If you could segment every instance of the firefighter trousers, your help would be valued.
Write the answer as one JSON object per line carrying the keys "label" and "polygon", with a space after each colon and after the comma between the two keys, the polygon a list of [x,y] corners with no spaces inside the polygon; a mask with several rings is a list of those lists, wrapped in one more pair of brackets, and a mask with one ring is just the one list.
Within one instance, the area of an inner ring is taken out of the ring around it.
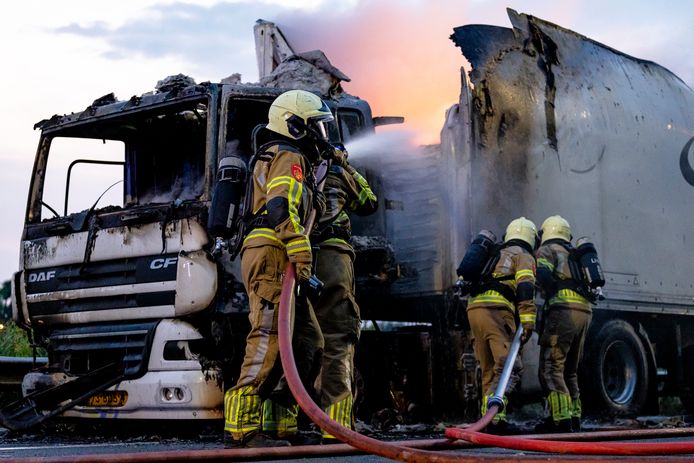
{"label": "firefighter trousers", "polygon": [[577,377],[578,366],[582,356],[585,338],[592,317],[591,312],[552,305],[547,312],[544,328],[539,341],[540,347],[540,383],[548,399],[549,410],[555,422],[581,416],[580,395]]}
{"label": "firefighter trousers", "polygon": [[[482,376],[482,391],[485,398],[494,394],[499,381],[511,346],[516,329],[514,314],[506,308],[493,306],[488,308],[476,308],[468,310],[467,314],[471,329],[475,354],[480,364]],[[506,393],[512,391],[519,379],[522,366],[520,355],[516,358],[508,384]],[[502,413],[496,416],[502,420],[506,417]],[[486,410],[484,403],[481,410]]]}
{"label": "firefighter trousers", "polygon": [[[226,392],[224,404],[225,430],[236,440],[245,441],[261,430],[296,430],[296,405],[283,377],[278,346],[278,312],[282,281],[288,261],[284,249],[268,245],[243,249],[242,260],[242,273],[249,300],[249,318],[251,329],[247,338],[245,355],[238,380],[235,386]],[[298,371],[305,385],[311,384],[317,374],[323,347],[323,339],[314,313],[309,301],[298,301],[295,306],[292,343]],[[281,420],[294,422],[263,422],[263,417],[266,421],[272,416],[279,416]]]}
{"label": "firefighter trousers", "polygon": [[[360,319],[359,308],[355,301],[354,285],[353,255],[350,251],[328,248],[322,248],[317,251],[316,260],[316,275],[325,285],[321,295],[315,303],[315,311],[325,342],[321,372],[316,381],[316,390],[320,405],[332,419],[347,428],[352,428],[352,421],[354,358],[355,347],[360,335]],[[324,437],[331,437],[324,431]]]}

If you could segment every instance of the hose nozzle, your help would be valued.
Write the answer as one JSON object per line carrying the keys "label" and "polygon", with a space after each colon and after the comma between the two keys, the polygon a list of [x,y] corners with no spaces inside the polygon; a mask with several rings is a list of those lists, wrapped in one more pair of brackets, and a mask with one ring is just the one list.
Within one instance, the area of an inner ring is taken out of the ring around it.
{"label": "hose nozzle", "polygon": [[492,395],[487,401],[487,410],[496,405],[498,410],[497,413],[500,413],[504,411],[505,407],[505,403],[502,397],[501,397],[497,395]]}

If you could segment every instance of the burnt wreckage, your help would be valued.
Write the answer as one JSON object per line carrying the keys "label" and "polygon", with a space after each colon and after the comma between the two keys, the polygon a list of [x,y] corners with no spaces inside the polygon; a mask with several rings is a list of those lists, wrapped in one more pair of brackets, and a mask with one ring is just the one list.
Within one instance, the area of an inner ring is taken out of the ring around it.
{"label": "burnt wreckage", "polygon": [[[359,416],[390,407],[383,420],[478,413],[479,381],[463,304],[451,292],[456,266],[473,236],[483,227],[497,231],[521,213],[537,221],[559,212],[598,246],[607,278],[604,300],[595,308],[582,375],[584,404],[615,413],[633,413],[656,408],[658,393],[679,395],[691,410],[694,354],[691,265],[680,250],[694,227],[686,211],[692,195],[689,150],[694,123],[692,91],[678,78],[657,64],[633,58],[558,26],[509,10],[513,29],[479,25],[456,28],[452,38],[472,64],[470,79],[463,75],[460,101],[447,112],[440,146],[427,146],[411,157],[384,151],[352,156],[354,165],[365,173],[380,201],[377,214],[353,219],[357,296],[366,325],[356,354],[360,380]],[[287,87],[311,89],[327,100],[336,117],[330,138],[347,144],[373,134],[375,125],[400,121],[396,118],[373,118],[367,101],[343,93],[339,82],[348,79],[318,52],[296,55],[274,24],[259,21],[255,29],[261,84],[241,84],[238,75],[219,83],[196,84],[182,75],[162,83],[157,91],[122,101],[107,95],[81,112],[43,120],[22,239],[21,267],[12,280],[14,319],[28,330],[36,344],[47,348],[50,364],[26,376],[23,387],[26,398],[2,411],[4,425],[21,429],[53,416],[108,418],[218,419],[222,416],[223,385],[233,384],[242,359],[247,327],[247,306],[236,260],[229,255],[242,234],[235,228],[207,228],[213,191],[218,181],[243,182],[255,142],[253,129],[266,122],[269,103]],[[72,174],[86,164],[112,172],[108,182],[92,172],[96,186],[85,210],[79,208]],[[524,371],[519,392],[530,398],[539,396],[537,337],[523,348]],[[117,147],[101,157],[83,155],[82,142],[104,145]],[[653,256],[643,252],[642,242],[661,243],[664,232],[671,237]],[[55,172],[51,163],[60,148],[69,154]],[[61,209],[47,197],[58,176],[58,190]],[[242,194],[233,203],[243,212]]]}

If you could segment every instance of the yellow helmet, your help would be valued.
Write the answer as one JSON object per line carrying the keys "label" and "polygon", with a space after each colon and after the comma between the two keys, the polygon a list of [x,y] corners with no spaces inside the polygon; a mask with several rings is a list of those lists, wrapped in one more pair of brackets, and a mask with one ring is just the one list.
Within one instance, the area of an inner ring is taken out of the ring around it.
{"label": "yellow helmet", "polygon": [[296,140],[304,137],[308,129],[327,141],[328,133],[326,123],[333,120],[331,111],[322,99],[310,92],[302,90],[292,90],[281,94],[274,100],[269,110],[267,129]]}
{"label": "yellow helmet", "polygon": [[541,233],[542,243],[551,239],[562,239],[566,241],[571,241],[572,238],[570,225],[567,220],[559,215],[555,215],[547,218],[543,223],[541,229]]}
{"label": "yellow helmet", "polygon": [[511,221],[507,227],[504,239],[505,242],[515,239],[521,240],[527,243],[534,248],[536,243],[537,233],[537,229],[534,223],[524,217],[520,217]]}

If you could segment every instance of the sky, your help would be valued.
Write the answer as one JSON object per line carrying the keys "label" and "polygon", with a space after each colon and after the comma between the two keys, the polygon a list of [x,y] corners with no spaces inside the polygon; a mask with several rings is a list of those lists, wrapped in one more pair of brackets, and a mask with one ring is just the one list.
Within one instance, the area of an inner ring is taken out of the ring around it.
{"label": "sky", "polygon": [[323,0],[248,0],[228,1],[206,0],[121,0],[117,2],[23,0],[0,15],[0,47],[3,64],[0,74],[0,88],[5,91],[0,119],[0,184],[5,197],[0,202],[4,227],[0,228],[0,282],[9,279],[18,268],[19,248],[31,172],[39,136],[32,125],[53,115],[81,111],[98,97],[113,92],[122,100],[152,90],[157,81],[169,75],[183,73],[201,81],[218,81],[233,73],[240,73],[244,82],[258,81],[252,29],[257,18],[277,22],[296,52],[322,48],[331,61],[353,80],[344,89],[369,101],[376,115],[405,115],[405,128],[414,131],[418,143],[436,143],[446,109],[456,103],[459,94],[461,66],[467,66],[463,56],[449,39],[453,27],[468,24],[487,24],[510,27],[506,7],[553,22],[636,57],[651,60],[673,71],[689,85],[694,87],[694,48],[690,46],[694,2],[679,0],[666,2],[586,0],[407,0]]}

